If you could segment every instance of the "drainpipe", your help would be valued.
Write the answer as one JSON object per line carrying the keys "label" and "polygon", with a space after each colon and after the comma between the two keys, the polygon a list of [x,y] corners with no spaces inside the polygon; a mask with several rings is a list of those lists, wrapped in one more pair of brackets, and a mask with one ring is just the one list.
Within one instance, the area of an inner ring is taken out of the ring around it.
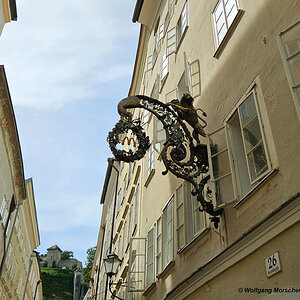
{"label": "drainpipe", "polygon": [[29,279],[29,278],[31,271],[34,257],[36,256],[36,252],[34,250],[30,257],[29,268],[28,266],[28,271],[25,283],[23,295],[22,300],[25,300],[26,295],[26,291]]}
{"label": "drainpipe", "polygon": [[[100,267],[102,256],[103,250],[103,246],[104,244],[102,239],[102,244],[100,253],[98,267],[98,271],[96,283],[96,293],[95,297],[96,295],[95,299],[97,299],[98,289],[99,280],[100,276]],[[104,227],[103,232],[103,237],[105,237],[105,233],[106,231]]]}
{"label": "drainpipe", "polygon": [[34,296],[33,300],[37,299],[36,298],[36,297],[38,286],[42,281],[43,280],[38,280],[36,284]]}
{"label": "drainpipe", "polygon": [[[11,241],[12,236],[13,234],[13,230],[15,226],[16,221],[19,210],[20,204],[17,207],[15,203],[14,195],[13,194],[10,204],[8,218],[7,218],[4,231],[3,240],[3,248],[4,254],[3,254],[0,266],[0,278],[2,278],[4,264],[7,254],[7,250]],[[7,245],[6,247],[6,243],[8,226],[10,220],[13,212],[14,212],[15,209],[16,211],[14,218],[12,222],[12,229],[8,238]]]}
{"label": "drainpipe", "polygon": [[[117,178],[115,188],[114,206],[113,209],[113,217],[111,229],[110,245],[109,249],[109,253],[113,252],[112,251],[112,246],[114,227],[115,219],[115,215],[117,196],[118,188],[119,174],[119,170],[114,166],[114,162],[117,161],[113,158],[109,158],[108,161],[109,165],[113,167],[116,170],[117,174]],[[103,299],[107,299],[108,284],[109,284],[108,280],[108,276],[106,277],[105,294],[105,298]]]}
{"label": "drainpipe", "polygon": [[39,273],[39,277],[40,277],[36,284],[36,286],[33,300],[37,299],[36,298],[36,297],[38,286],[42,281],[41,269],[39,261],[40,261],[39,252],[35,251],[33,252],[35,252],[38,265]]}

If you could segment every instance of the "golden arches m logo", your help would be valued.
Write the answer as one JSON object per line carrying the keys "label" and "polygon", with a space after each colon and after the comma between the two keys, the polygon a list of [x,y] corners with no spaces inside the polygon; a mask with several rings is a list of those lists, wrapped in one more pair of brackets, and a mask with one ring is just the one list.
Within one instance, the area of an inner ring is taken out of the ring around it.
{"label": "golden arches m logo", "polygon": [[136,147],[136,143],[134,139],[132,138],[125,137],[122,142],[122,145],[126,144],[125,143],[125,141],[127,141],[127,145],[130,145],[132,140],[133,144],[133,147]]}

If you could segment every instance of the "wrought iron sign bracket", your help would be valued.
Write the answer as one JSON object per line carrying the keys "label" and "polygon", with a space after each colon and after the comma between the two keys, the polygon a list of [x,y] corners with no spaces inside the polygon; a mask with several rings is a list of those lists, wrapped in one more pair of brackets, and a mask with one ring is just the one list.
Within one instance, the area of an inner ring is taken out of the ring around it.
{"label": "wrought iron sign bracket", "polygon": [[[121,117],[113,129],[109,132],[108,139],[109,146],[116,159],[125,162],[131,162],[143,158],[150,147],[150,142],[149,138],[144,132],[140,119],[132,119],[132,114],[126,109],[137,108],[142,108],[147,110],[158,118],[162,123],[166,134],[166,138],[161,153],[162,160],[166,168],[162,175],[166,175],[169,171],[176,176],[190,182],[193,186],[192,195],[196,196],[201,205],[201,210],[211,215],[211,220],[217,229],[222,209],[214,210],[213,203],[205,198],[210,198],[211,192],[210,188],[204,189],[211,177],[207,174],[209,169],[207,151],[206,145],[200,143],[199,136],[206,136],[205,132],[203,128],[207,125],[205,119],[206,115],[201,109],[195,109],[193,105],[193,97],[188,94],[184,94],[180,101],[175,99],[166,104],[156,99],[143,95],[130,96],[120,101],[118,105],[118,111]],[[122,143],[121,137],[131,132],[135,138],[136,146],[134,150],[117,149],[117,145]],[[191,133],[186,124],[187,122],[193,129]],[[199,110],[202,111],[202,116],[197,115]]]}

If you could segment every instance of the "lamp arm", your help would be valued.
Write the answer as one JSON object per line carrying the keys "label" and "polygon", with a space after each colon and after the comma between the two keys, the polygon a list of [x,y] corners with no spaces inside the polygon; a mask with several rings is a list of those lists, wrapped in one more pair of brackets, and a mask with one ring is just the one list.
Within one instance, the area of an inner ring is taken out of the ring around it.
{"label": "lamp arm", "polygon": [[126,300],[124,299],[119,297],[115,294],[113,292],[111,289],[111,287],[113,283],[110,277],[109,286],[109,290],[112,295],[116,298],[122,300]]}

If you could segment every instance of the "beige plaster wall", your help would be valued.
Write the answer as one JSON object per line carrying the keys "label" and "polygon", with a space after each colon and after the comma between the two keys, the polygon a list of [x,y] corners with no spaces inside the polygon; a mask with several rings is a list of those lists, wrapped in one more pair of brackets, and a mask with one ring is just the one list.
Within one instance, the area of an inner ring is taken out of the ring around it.
{"label": "beige plaster wall", "polygon": [[[272,289],[272,294],[275,288],[299,288],[299,274],[300,262],[297,258],[300,250],[299,232],[300,228],[300,224],[298,223],[262,247],[258,249],[253,253],[212,280],[207,283],[189,296],[185,298],[189,300],[208,299],[262,299],[269,295],[268,292],[257,292],[249,293],[245,292],[245,288]],[[266,274],[264,259],[278,251],[279,255],[282,271],[268,278]],[[281,299],[285,299],[285,294],[281,294]],[[298,295],[294,293],[294,298]],[[242,287],[242,291],[238,290]]]}

